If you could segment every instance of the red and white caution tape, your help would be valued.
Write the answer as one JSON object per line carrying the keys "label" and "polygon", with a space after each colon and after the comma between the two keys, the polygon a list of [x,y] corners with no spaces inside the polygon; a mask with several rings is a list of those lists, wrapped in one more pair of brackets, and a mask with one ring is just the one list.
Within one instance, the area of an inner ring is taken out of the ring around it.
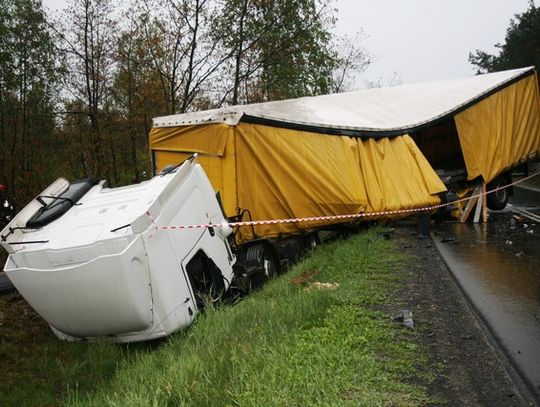
{"label": "red and white caution tape", "polygon": [[351,220],[364,218],[388,216],[424,212],[428,212],[445,207],[470,200],[478,197],[496,192],[518,184],[534,177],[540,174],[540,172],[531,175],[504,186],[497,188],[445,203],[426,207],[395,210],[370,212],[363,212],[355,214],[336,215],[313,217],[282,219],[248,221],[234,222],[219,224],[202,224],[167,226],[158,226],[148,211],[146,213],[149,217],[156,230],[173,230],[196,229],[231,227],[270,225],[298,223],[311,222],[318,222],[342,220]]}

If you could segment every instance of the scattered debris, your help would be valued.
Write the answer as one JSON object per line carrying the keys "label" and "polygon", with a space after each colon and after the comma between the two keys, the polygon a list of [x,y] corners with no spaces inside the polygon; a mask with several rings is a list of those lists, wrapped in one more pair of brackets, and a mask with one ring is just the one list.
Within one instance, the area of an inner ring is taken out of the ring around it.
{"label": "scattered debris", "polygon": [[314,289],[322,290],[323,289],[330,290],[334,290],[338,288],[340,284],[336,283],[327,283],[315,281],[315,282],[304,288],[304,291],[311,291]]}
{"label": "scattered debris", "polygon": [[397,322],[401,322],[401,324],[409,329],[413,330],[414,328],[414,324],[412,314],[412,312],[408,310],[402,310],[398,312],[400,313],[395,314],[392,319]]}
{"label": "scattered debris", "polygon": [[313,279],[319,272],[315,270],[307,270],[302,272],[299,276],[292,279],[292,284],[297,286],[301,285],[305,285],[309,283],[313,282]]}
{"label": "scattered debris", "polygon": [[523,221],[523,217],[515,214],[512,217],[512,219],[516,220],[517,222],[521,222]]}
{"label": "scattered debris", "polygon": [[514,243],[510,240],[506,240],[505,244],[507,245],[511,245]]}
{"label": "scattered debris", "polygon": [[389,240],[393,238],[394,233],[394,229],[390,229],[388,230],[387,230],[377,233],[377,236],[380,237],[384,238],[385,240]]}
{"label": "scattered debris", "polygon": [[445,237],[440,240],[441,243],[445,243],[454,242],[456,241],[456,238],[454,237]]}
{"label": "scattered debris", "polygon": [[525,253],[523,252],[519,252],[515,254],[516,257],[520,257]]}
{"label": "scattered debris", "polygon": [[528,234],[534,234],[534,230],[533,229],[529,229],[525,232]]}
{"label": "scattered debris", "polygon": [[469,340],[474,339],[474,335],[470,334],[468,334],[460,336],[461,339],[465,340]]}

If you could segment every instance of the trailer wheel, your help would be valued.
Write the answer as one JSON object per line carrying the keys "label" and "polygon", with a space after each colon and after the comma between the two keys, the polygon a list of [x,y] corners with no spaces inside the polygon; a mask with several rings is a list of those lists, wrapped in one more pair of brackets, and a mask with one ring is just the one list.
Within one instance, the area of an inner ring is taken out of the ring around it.
{"label": "trailer wheel", "polygon": [[[489,183],[488,182],[487,189],[489,191],[498,190],[491,193],[487,195],[487,207],[492,210],[501,210],[505,208],[508,202],[509,196],[509,192],[508,188],[503,188],[508,183],[505,177],[499,176]],[[501,188],[503,189],[497,189]]]}
{"label": "trailer wheel", "polygon": [[316,248],[316,247],[320,245],[320,240],[319,236],[317,232],[314,232],[304,236],[304,244],[306,249],[308,250],[312,250]]}
{"label": "trailer wheel", "polygon": [[246,260],[251,261],[257,261],[260,266],[260,276],[267,280],[273,278],[278,275],[279,271],[279,263],[276,255],[274,251],[270,245],[266,244],[256,244],[249,247],[246,252]]}

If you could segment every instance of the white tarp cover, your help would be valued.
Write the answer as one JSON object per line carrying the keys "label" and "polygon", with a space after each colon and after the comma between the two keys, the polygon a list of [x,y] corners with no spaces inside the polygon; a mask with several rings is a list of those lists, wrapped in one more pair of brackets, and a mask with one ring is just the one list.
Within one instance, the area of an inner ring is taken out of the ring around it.
{"label": "white tarp cover", "polygon": [[224,123],[235,126],[246,115],[255,118],[293,125],[317,127],[323,129],[341,129],[351,131],[371,133],[384,132],[399,132],[433,122],[439,118],[452,114],[507,84],[532,72],[534,68],[530,67],[458,79],[405,85],[393,87],[368,89],[355,92],[310,97],[248,105],[235,106],[218,109],[154,118],[154,127],[180,126],[207,123]]}

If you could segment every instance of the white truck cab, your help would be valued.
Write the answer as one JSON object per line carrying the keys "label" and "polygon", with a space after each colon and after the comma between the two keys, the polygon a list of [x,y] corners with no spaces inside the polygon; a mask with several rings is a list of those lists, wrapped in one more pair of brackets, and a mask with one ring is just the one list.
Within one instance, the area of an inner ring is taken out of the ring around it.
{"label": "white truck cab", "polygon": [[[143,341],[165,336],[190,324],[206,298],[211,299],[227,289],[233,277],[234,258],[226,238],[231,233],[208,178],[194,156],[176,168],[162,172],[147,182],[118,188],[106,188],[104,181],[97,183],[90,178],[71,183],[59,178],[25,207],[0,233],[0,244],[10,253],[5,266],[5,273],[26,300],[48,323],[59,338],[71,340],[107,337],[116,342]],[[211,224],[223,226],[199,228],[170,228],[177,225]]]}

